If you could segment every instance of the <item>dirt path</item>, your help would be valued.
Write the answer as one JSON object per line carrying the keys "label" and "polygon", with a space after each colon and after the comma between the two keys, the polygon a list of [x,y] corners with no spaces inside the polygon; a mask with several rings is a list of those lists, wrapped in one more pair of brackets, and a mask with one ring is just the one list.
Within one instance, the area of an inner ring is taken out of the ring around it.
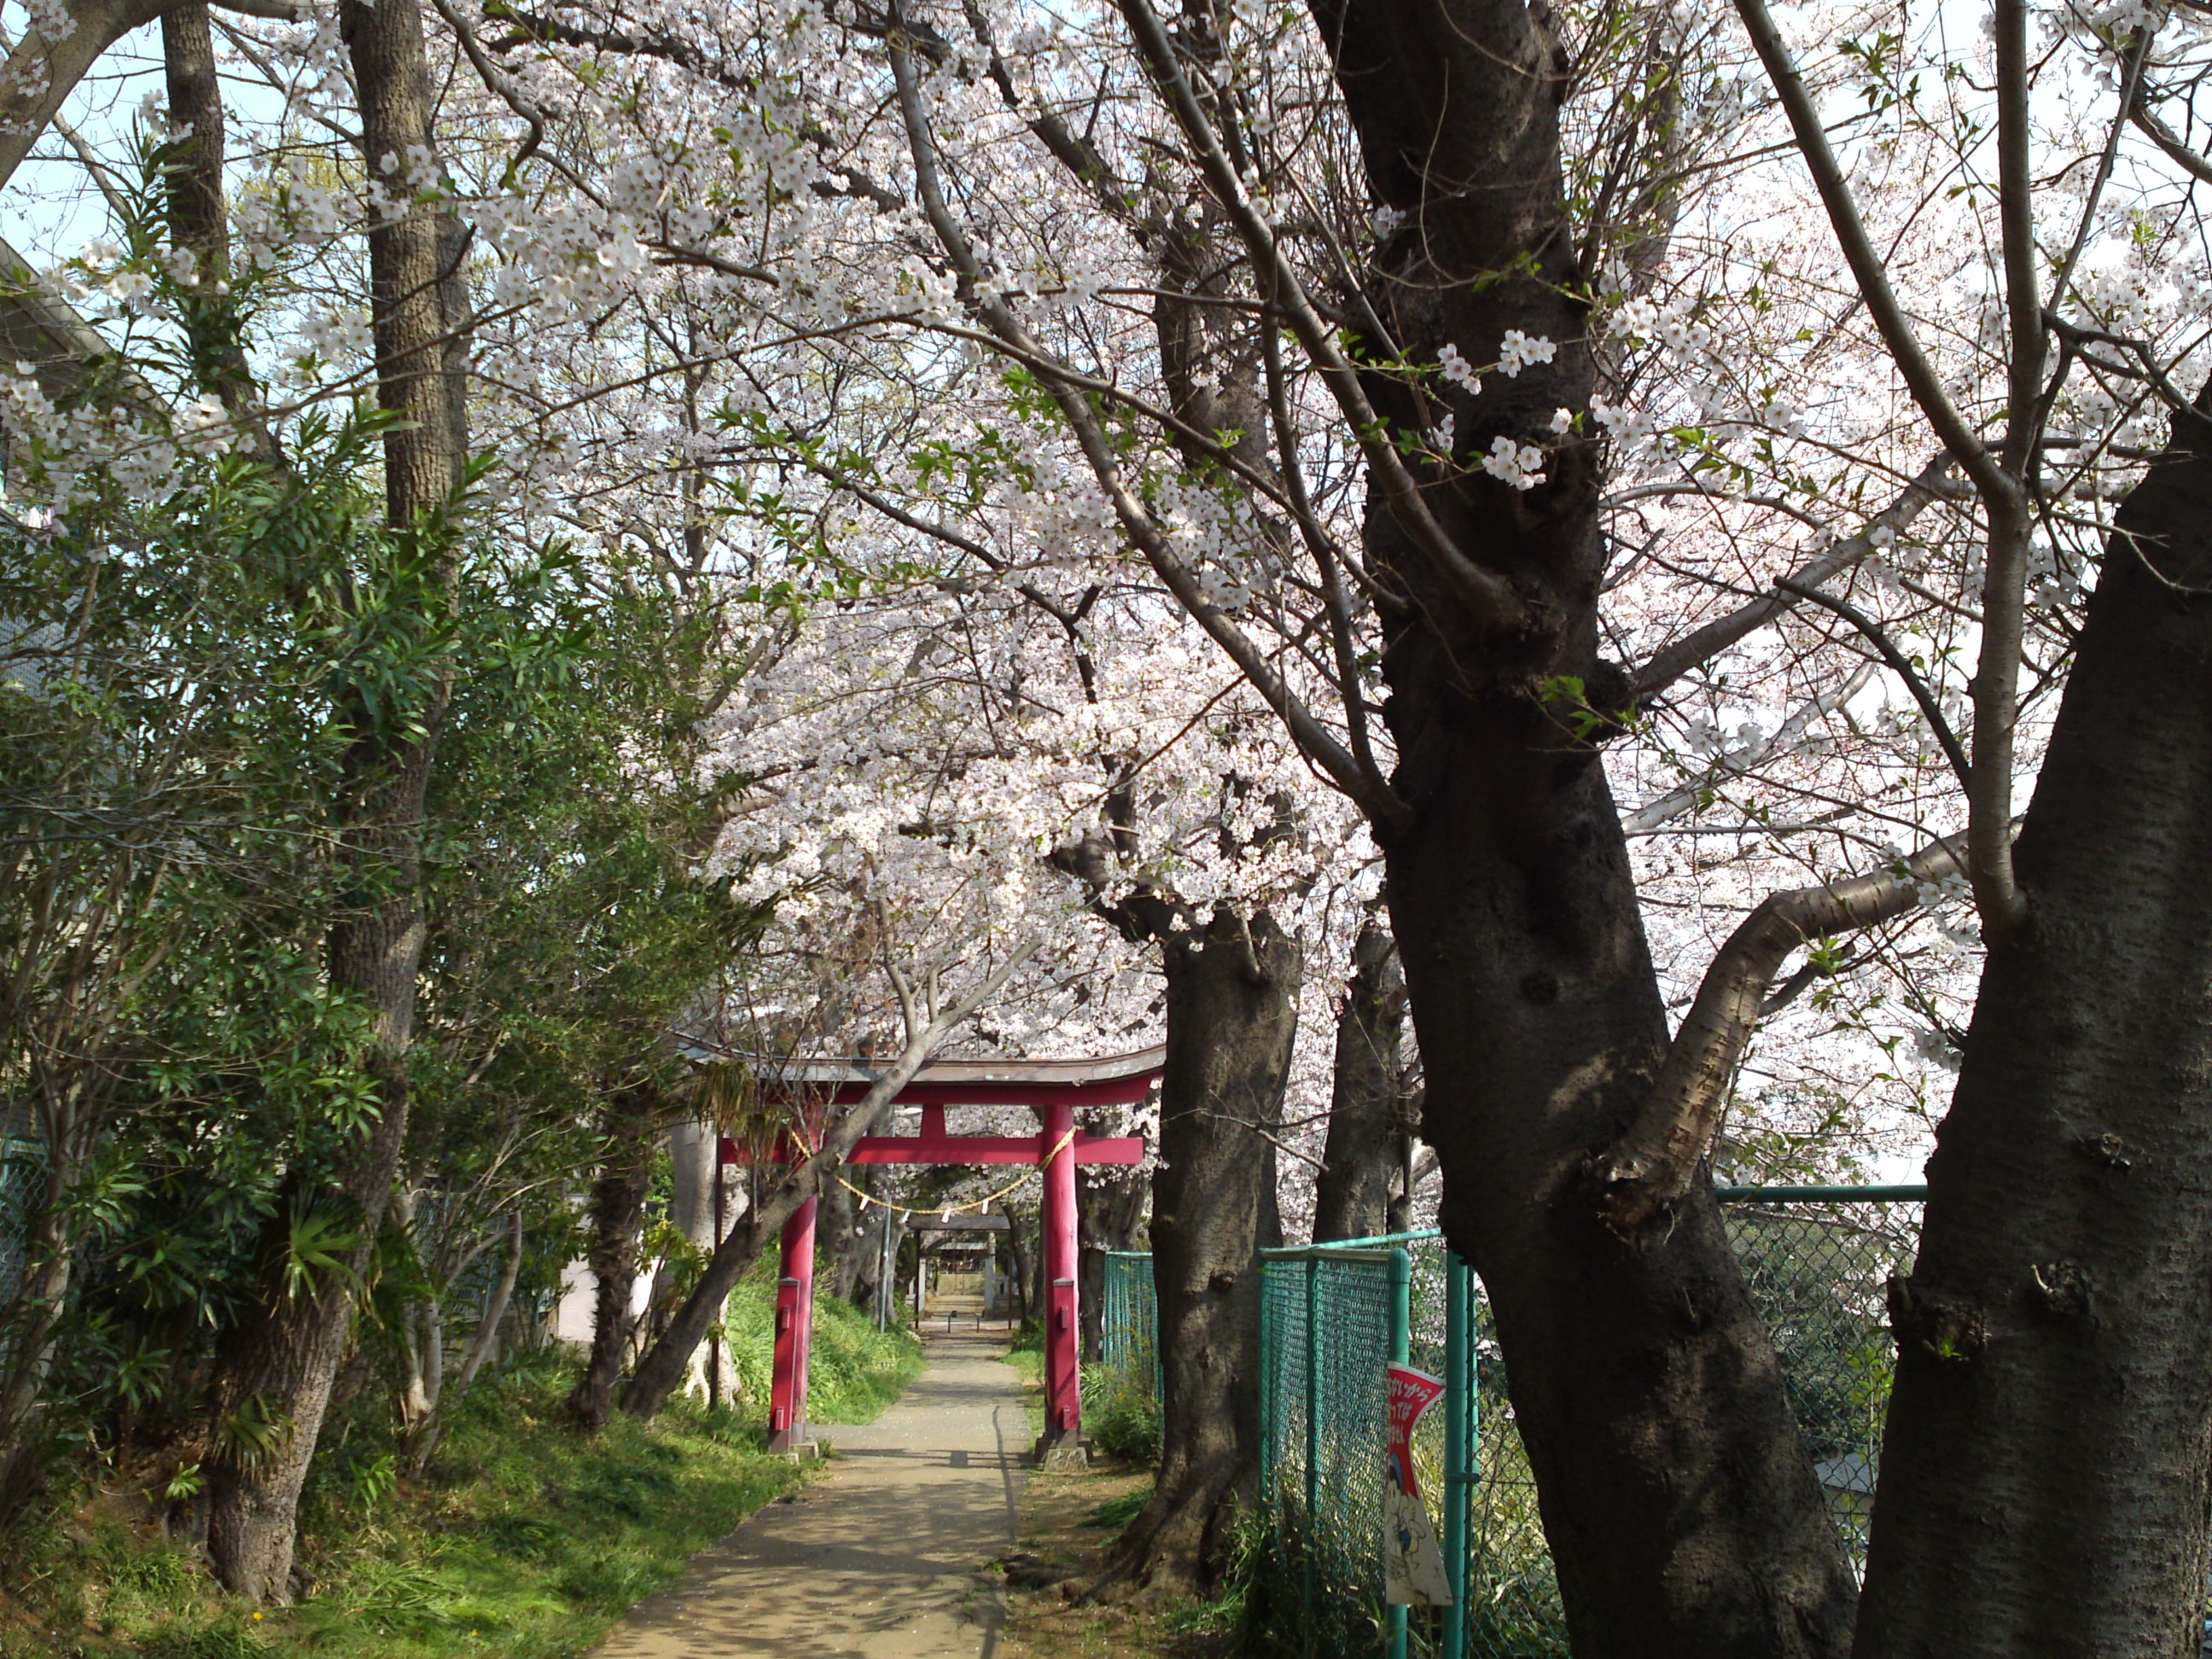
{"label": "dirt path", "polygon": [[874,1425],[823,1428],[839,1459],[793,1501],[768,1504],[720,1544],[696,1557],[677,1585],[635,1607],[598,1651],[600,1659],[702,1659],[775,1655],[785,1659],[994,1659],[999,1605],[975,1575],[993,1557],[1013,1547],[1031,1433],[1018,1376],[1003,1360],[1004,1334],[963,1333],[929,1339],[927,1370]]}

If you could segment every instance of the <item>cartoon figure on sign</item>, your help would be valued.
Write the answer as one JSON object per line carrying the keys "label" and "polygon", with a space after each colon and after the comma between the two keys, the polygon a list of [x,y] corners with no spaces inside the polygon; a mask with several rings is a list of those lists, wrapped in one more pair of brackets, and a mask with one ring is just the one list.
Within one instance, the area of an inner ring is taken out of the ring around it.
{"label": "cartoon figure on sign", "polygon": [[1387,1368],[1390,1437],[1387,1453],[1385,1599],[1389,1604],[1449,1605],[1452,1600],[1436,1531],[1419,1493],[1412,1453],[1413,1435],[1424,1413],[1444,1391],[1443,1378],[1394,1363]]}

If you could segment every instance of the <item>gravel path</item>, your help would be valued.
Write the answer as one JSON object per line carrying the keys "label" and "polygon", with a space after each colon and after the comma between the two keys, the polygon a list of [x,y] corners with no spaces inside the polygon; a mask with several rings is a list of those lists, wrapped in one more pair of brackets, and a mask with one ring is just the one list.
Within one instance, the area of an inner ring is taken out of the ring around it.
{"label": "gravel path", "polygon": [[975,1575],[991,1558],[1013,1547],[1031,1431],[1017,1373],[1001,1358],[1003,1334],[964,1332],[929,1339],[926,1371],[873,1425],[820,1428],[838,1456],[795,1500],[766,1504],[725,1541],[696,1557],[677,1585],[635,1607],[598,1651],[600,1659],[723,1659],[724,1656],[778,1656],[780,1659],[991,1659],[997,1647],[998,1604]]}

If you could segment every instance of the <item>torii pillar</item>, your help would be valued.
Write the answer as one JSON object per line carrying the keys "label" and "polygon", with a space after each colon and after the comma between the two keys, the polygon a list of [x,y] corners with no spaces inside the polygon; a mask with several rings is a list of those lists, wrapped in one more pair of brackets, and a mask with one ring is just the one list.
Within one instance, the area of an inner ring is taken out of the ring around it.
{"label": "torii pillar", "polygon": [[787,1222],[781,1234],[781,1255],[775,1299],[769,1420],[769,1451],[781,1453],[799,1451],[810,1443],[805,1417],[811,1348],[817,1200],[811,1197]]}
{"label": "torii pillar", "polygon": [[[1076,1132],[1075,1114],[1079,1107],[1135,1103],[1144,1099],[1163,1066],[1164,1049],[1094,1060],[981,1061],[942,1060],[926,1064],[893,1103],[921,1108],[920,1134],[862,1137],[848,1161],[854,1164],[1030,1164],[1042,1166],[1044,1188],[1042,1210],[1047,1296],[1044,1311],[1046,1426],[1037,1450],[1041,1462],[1082,1459],[1076,1170],[1079,1164],[1138,1164],[1146,1151],[1140,1137],[1093,1137]],[[816,1204],[811,1200],[785,1224],[777,1296],[770,1414],[770,1450],[796,1451],[809,1444],[805,1409],[811,1314]],[[766,1097],[818,1121],[824,1108],[857,1104],[875,1079],[861,1060],[786,1062],[764,1091]],[[952,1105],[1025,1105],[1037,1113],[1042,1131],[1036,1136],[953,1135],[945,1127],[945,1109]],[[724,1163],[746,1162],[743,1150],[725,1138],[721,1155]]]}
{"label": "torii pillar", "polygon": [[1078,1248],[1079,1224],[1075,1177],[1077,1164],[1073,1106],[1055,1101],[1037,1109],[1044,1124],[1039,1156],[1043,1163],[1041,1217],[1046,1279],[1045,1380],[1046,1424],[1039,1450],[1039,1462],[1081,1456]]}

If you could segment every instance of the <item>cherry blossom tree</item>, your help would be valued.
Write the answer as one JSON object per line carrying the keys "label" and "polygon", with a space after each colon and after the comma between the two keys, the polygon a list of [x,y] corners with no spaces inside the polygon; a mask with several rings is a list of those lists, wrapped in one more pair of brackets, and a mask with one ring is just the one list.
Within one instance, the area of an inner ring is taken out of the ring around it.
{"label": "cherry blossom tree", "polygon": [[[2015,1606],[2106,1646],[2167,1640],[2201,1560],[2205,1399],[2185,1351],[2203,1218],[2133,1170],[2193,1168],[2196,1077],[2196,926],[2170,900],[2195,844],[2191,423],[2205,281],[2191,204],[2207,168],[2187,112],[2202,51],[2190,17],[2056,12],[2035,54],[2023,4],[1965,45],[1883,6],[1771,16],[1434,0],[1088,12],[901,3],[348,8],[340,19],[215,16],[209,41],[264,78],[287,117],[246,166],[227,258],[284,279],[288,392],[303,405],[372,386],[398,410],[386,476],[395,532],[453,495],[468,429],[501,455],[479,521],[639,550],[671,588],[723,585],[758,621],[731,635],[723,762],[745,775],[714,855],[778,920],[763,998],[793,1035],[890,1029],[894,1077],[986,1008],[995,1041],[1041,1052],[1154,1018],[1137,940],[1165,967],[1170,1027],[1244,1025],[1251,1063],[1176,1072],[1178,1099],[1241,1091],[1234,1137],[1166,1161],[1164,1264],[1211,1283],[1268,1227],[1299,978],[1316,893],[1359,892],[1379,850],[1450,1234],[1492,1294],[1577,1644],[1593,1652],[1836,1653],[1850,1642],[1855,1599],[1705,1178],[1788,1153],[1843,1169],[1885,1129],[1923,1136],[1957,1066],[1922,1267],[1898,1296],[1905,1359],[1861,1646],[1984,1643]],[[15,376],[9,418],[61,511],[95,465],[159,491],[180,450],[263,441],[234,375],[186,410],[76,414],[48,372]],[[1203,1583],[1237,1477],[1234,1445],[1163,1485],[1124,1579]],[[666,1396],[726,1283],[874,1109],[827,1133],[711,1270],[631,1390],[639,1410]],[[43,15],[10,68],[25,120],[137,13]],[[128,317],[144,301],[149,251],[93,248],[58,279],[80,306]],[[393,898],[380,961],[387,1060],[404,1037],[406,907]],[[1388,972],[1371,939],[1348,1042],[1388,1049]],[[363,822],[404,866],[407,799],[368,791]],[[230,1504],[256,1540],[281,1533],[282,1484]],[[312,1442],[317,1361],[271,1384]],[[2102,1433],[2076,1433],[2094,1376],[2130,1378]],[[372,1213],[385,1185],[375,1136],[344,1176]],[[276,1543],[248,1541],[242,1587],[281,1586]],[[1182,1177],[1250,1212],[1188,1223]],[[320,1355],[343,1316],[326,1297],[295,1346]],[[369,769],[421,767],[429,736],[405,733]],[[1974,1517],[2018,1501],[2035,1517],[2000,1536]],[[183,249],[213,293],[206,236]],[[1947,1595],[1964,1575],[2004,1606]]]}

